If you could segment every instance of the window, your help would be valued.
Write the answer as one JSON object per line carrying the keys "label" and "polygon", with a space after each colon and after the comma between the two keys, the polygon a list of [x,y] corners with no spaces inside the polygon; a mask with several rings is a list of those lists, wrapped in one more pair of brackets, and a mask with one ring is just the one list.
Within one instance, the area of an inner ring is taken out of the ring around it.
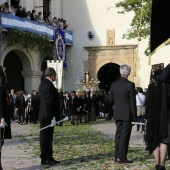
{"label": "window", "polygon": [[49,1],[51,0],[43,0],[43,15],[46,15],[47,17],[47,13],[49,12]]}

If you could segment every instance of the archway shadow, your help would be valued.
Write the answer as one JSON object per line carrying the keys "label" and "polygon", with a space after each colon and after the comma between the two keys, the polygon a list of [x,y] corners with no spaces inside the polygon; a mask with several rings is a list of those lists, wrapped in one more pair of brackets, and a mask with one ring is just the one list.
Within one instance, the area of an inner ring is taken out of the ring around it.
{"label": "archway shadow", "polygon": [[106,91],[109,91],[111,83],[119,78],[120,76],[119,70],[120,66],[118,64],[114,63],[108,63],[106,64],[100,68],[97,74],[98,78],[100,81],[99,88]]}

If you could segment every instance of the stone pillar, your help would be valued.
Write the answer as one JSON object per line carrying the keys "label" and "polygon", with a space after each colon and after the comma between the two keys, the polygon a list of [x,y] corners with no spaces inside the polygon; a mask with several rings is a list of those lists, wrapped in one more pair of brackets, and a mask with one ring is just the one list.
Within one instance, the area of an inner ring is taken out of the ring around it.
{"label": "stone pillar", "polygon": [[56,16],[58,18],[63,18],[63,0],[53,0],[53,4],[54,10],[53,8],[54,12],[53,10],[53,16]]}
{"label": "stone pillar", "polygon": [[23,71],[21,72],[24,78],[25,90],[30,93],[31,93],[32,90],[38,90],[38,88],[41,82],[41,77],[43,73],[44,72],[36,71]]}

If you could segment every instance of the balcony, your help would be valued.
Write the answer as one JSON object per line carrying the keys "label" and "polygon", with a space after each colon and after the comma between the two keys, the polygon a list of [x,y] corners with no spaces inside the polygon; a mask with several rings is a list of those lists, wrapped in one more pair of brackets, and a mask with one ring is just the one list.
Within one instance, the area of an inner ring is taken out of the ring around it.
{"label": "balcony", "polygon": [[[40,23],[36,21],[33,21],[26,19],[15,16],[11,14],[0,13],[1,20],[0,18],[1,23],[0,23],[3,28],[13,28],[18,30],[31,32],[36,34],[45,36],[49,38],[49,40],[53,41],[54,30],[52,26],[46,24]],[[73,32],[69,30],[65,30],[65,37],[66,45],[73,45]]]}

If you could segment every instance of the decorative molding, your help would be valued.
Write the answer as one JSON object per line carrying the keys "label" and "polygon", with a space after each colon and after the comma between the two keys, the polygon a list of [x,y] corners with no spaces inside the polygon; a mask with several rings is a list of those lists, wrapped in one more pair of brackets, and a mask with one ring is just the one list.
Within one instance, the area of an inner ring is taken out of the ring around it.
{"label": "decorative molding", "polygon": [[108,29],[106,32],[106,45],[109,46],[114,46],[115,44],[115,30],[114,29],[110,30]]}

